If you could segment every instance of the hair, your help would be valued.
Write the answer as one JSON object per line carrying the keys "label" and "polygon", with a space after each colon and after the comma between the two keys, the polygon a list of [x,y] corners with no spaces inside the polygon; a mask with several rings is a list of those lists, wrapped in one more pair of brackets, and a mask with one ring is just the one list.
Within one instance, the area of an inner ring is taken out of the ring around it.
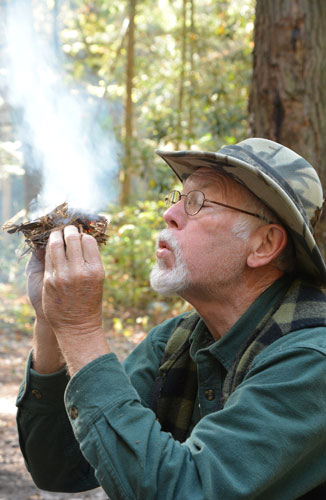
{"label": "hair", "polygon": [[[295,264],[295,249],[291,238],[286,228],[275,213],[262,202],[259,198],[246,188],[242,192],[243,194],[244,208],[253,211],[266,220],[270,221],[272,223],[281,225],[285,229],[287,236],[287,243],[285,247],[278,256],[274,259],[273,264],[277,269],[283,272],[290,273],[294,270]],[[232,231],[234,234],[242,239],[247,239],[253,230],[260,226],[266,224],[263,220],[256,218],[256,220],[240,215],[238,220],[235,224]]]}

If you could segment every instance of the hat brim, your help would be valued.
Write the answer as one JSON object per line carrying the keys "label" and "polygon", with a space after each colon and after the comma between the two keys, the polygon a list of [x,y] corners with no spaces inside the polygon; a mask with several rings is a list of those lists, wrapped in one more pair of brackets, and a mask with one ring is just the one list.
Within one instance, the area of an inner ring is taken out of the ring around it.
{"label": "hat brim", "polygon": [[278,217],[286,227],[292,239],[296,252],[297,265],[301,272],[321,284],[326,284],[326,267],[309,226],[296,202],[287,193],[277,181],[258,168],[240,159],[219,153],[191,151],[185,151],[173,152],[161,150],[155,151],[169,166],[182,182],[197,169],[204,167],[211,168],[227,175],[243,185],[266,204]]}

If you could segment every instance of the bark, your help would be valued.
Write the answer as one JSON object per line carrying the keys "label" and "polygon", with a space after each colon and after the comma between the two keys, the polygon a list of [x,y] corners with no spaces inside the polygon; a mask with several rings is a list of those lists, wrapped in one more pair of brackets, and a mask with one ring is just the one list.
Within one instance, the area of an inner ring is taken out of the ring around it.
{"label": "bark", "polygon": [[184,104],[185,76],[186,72],[186,57],[187,39],[186,41],[187,33],[187,0],[183,0],[182,15],[182,21],[181,44],[181,60],[179,82],[178,108],[177,113],[177,132],[176,149],[178,149],[183,137],[183,127],[182,120],[183,122]]}
{"label": "bark", "polygon": [[[281,143],[297,152],[309,161],[316,169],[321,179],[324,189],[324,197],[326,192],[326,143],[324,139],[326,132],[326,16],[326,3],[322,0],[257,0],[256,9],[253,79],[249,103],[249,119],[252,136],[265,137]],[[325,209],[317,227],[315,235],[320,249],[326,257],[326,213]]]}
{"label": "bark", "polygon": [[127,58],[126,81],[126,93],[125,116],[125,154],[123,168],[120,174],[120,178],[122,185],[120,201],[122,205],[127,204],[130,198],[132,162],[132,153],[133,125],[133,118],[134,109],[132,96],[135,60],[135,24],[136,4],[136,0],[129,0],[129,16],[128,39]]}
{"label": "bark", "polygon": [[189,64],[190,68],[189,81],[190,83],[188,108],[188,138],[187,145],[189,150],[194,139],[194,133],[193,129],[194,115],[193,99],[195,92],[195,65],[194,61],[195,43],[196,36],[195,33],[195,11],[194,0],[189,0],[190,8],[190,27],[189,38],[190,36],[189,45]]}

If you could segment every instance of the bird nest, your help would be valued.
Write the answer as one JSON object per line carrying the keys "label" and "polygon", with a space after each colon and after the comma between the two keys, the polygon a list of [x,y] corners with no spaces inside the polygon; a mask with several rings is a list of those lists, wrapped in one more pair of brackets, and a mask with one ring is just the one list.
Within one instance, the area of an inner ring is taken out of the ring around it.
{"label": "bird nest", "polygon": [[21,232],[25,238],[25,249],[22,254],[23,256],[30,251],[34,251],[41,248],[45,248],[51,232],[62,229],[68,225],[72,225],[78,228],[79,232],[92,235],[96,240],[99,246],[107,242],[108,236],[106,233],[108,222],[104,216],[91,214],[87,214],[77,210],[69,209],[67,203],[63,203],[49,213],[34,220],[25,222],[20,224],[15,224],[9,220],[1,228],[11,234]]}

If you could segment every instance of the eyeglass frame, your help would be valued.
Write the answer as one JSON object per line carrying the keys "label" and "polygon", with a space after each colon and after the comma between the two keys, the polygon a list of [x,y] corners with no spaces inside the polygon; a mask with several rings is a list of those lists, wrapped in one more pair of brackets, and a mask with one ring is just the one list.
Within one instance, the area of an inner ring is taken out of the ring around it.
{"label": "eyeglass frame", "polygon": [[[242,209],[233,206],[207,199],[202,191],[198,190],[191,190],[186,194],[182,194],[177,190],[171,190],[165,197],[165,203],[167,208],[168,208],[177,203],[184,197],[184,208],[187,215],[192,216],[197,215],[204,205],[205,201],[227,208],[256,217],[268,223],[268,224],[272,224],[273,222],[263,216],[259,214],[255,213]],[[195,213],[189,214],[186,207],[186,202],[188,195],[193,192],[197,192],[203,194],[203,200],[201,206]],[[178,200],[174,201],[170,201],[169,197],[172,193],[178,193]]]}

